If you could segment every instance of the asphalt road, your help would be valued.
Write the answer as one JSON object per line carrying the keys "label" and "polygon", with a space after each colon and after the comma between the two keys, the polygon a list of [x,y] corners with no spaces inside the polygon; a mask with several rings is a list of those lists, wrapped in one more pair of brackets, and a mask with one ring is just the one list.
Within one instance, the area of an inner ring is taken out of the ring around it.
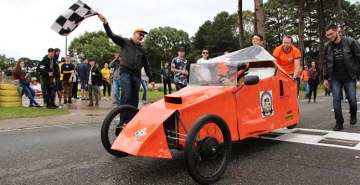
{"label": "asphalt road", "polygon": [[[100,139],[100,131],[101,123],[87,123],[62,126],[42,127],[31,129],[15,130],[0,132],[0,184],[182,184],[196,184],[187,173],[182,152],[173,150],[173,159],[161,159],[129,156],[122,158],[113,157],[103,149]],[[234,143],[231,160],[225,174],[217,184],[335,184],[360,184],[360,150],[346,149],[342,148],[271,140],[260,138],[252,138]],[[299,127],[326,130],[331,130],[334,120],[330,97],[319,97],[316,104],[300,100],[301,120]],[[360,124],[351,127],[346,123],[343,132],[360,133]],[[344,114],[347,122],[350,121],[346,112]],[[348,109],[347,105],[343,103],[344,109]]]}

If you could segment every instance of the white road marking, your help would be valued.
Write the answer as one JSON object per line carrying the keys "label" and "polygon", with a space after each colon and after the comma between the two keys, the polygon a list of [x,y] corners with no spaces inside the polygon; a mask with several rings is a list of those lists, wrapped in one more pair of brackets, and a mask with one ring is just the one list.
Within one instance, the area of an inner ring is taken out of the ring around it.
{"label": "white road marking", "polygon": [[[344,109],[342,109],[342,112],[345,112],[350,113],[350,110]],[[333,112],[334,112],[334,109],[330,110]],[[357,110],[358,114],[360,111],[360,110]]]}
{"label": "white road marking", "polygon": [[[272,140],[284,141],[289,142],[308,144],[322,146],[334,147],[339,148],[343,148],[355,150],[360,150],[360,134],[356,133],[342,132],[323,130],[311,129],[297,128],[294,129],[279,129],[272,131],[277,133],[281,133],[283,134],[277,137],[271,137],[261,136],[261,138]],[[322,140],[327,138],[332,139],[346,140],[350,140],[353,141],[358,144],[354,146],[354,147],[341,145],[320,143],[318,142]],[[293,133],[296,131],[316,132],[327,133],[324,135],[313,135],[297,133]]]}
{"label": "white road marking", "polygon": [[[317,102],[321,102],[326,100],[325,99],[316,99]],[[308,102],[308,99],[304,99],[301,101],[305,102]],[[311,103],[313,103],[313,99],[311,99]]]}

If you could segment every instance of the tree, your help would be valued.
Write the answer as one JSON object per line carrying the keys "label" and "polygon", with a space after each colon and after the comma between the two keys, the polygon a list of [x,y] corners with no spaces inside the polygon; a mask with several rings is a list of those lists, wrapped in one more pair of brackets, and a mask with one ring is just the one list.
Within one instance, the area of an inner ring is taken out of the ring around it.
{"label": "tree", "polygon": [[[305,4],[304,0],[299,0],[298,4],[299,14],[299,34],[298,32],[299,40],[299,49],[303,57],[305,53],[304,50],[304,2]],[[302,62],[301,62],[304,67],[303,59]]]}
{"label": "tree", "polygon": [[244,46],[247,47],[252,46],[252,39],[253,35],[255,32],[254,20],[255,20],[253,11],[248,10],[244,10],[242,14],[243,18],[244,36]]}
{"label": "tree", "polygon": [[26,67],[33,68],[37,67],[39,61],[37,60],[33,60],[26,57],[22,57],[18,59],[21,60],[25,62]]}
{"label": "tree", "polygon": [[255,12],[255,23],[254,27],[256,28],[256,33],[259,33],[263,35],[264,39],[264,47],[266,47],[266,40],[265,23],[265,19],[263,7],[263,0],[254,0]]}
{"label": "tree", "polygon": [[242,12],[243,14],[242,7],[242,0],[238,0],[238,20],[239,36],[239,44],[240,48],[244,48],[244,32],[243,23],[243,19]]}
{"label": "tree", "polygon": [[6,55],[3,54],[2,56],[0,53],[0,71],[4,71],[5,70],[10,66],[15,66],[16,64],[16,62],[14,58],[13,57],[7,58]]}
{"label": "tree", "polygon": [[82,55],[85,57],[95,59],[95,60],[99,65],[101,68],[104,64],[105,63],[109,63],[113,58],[115,52],[119,50],[118,46],[117,46],[112,42],[110,41],[105,32],[101,31],[97,31],[99,32],[86,32],[73,40],[70,45],[68,51],[69,49],[69,55],[73,57],[78,55]]}
{"label": "tree", "polygon": [[325,33],[324,28],[325,27],[324,24],[325,20],[324,15],[324,9],[323,0],[318,0],[317,5],[318,3],[318,15],[319,25],[318,29],[319,35],[319,65],[320,69],[323,69],[323,62],[321,61],[324,61],[324,52],[323,52],[325,36],[324,31]]}
{"label": "tree", "polygon": [[337,10],[340,26],[342,36],[343,35],[345,35],[344,23],[344,19],[342,7],[341,4],[343,3],[340,3],[344,0],[337,0]]}
{"label": "tree", "polygon": [[[155,75],[157,81],[160,81],[160,77],[161,61],[170,61],[177,55],[177,51],[179,47],[185,47],[187,52],[192,50],[191,46],[191,42],[188,33],[182,30],[178,30],[174,28],[168,27],[159,27],[150,30],[144,42],[144,46],[149,55],[150,64]],[[188,60],[190,58],[186,57]]]}
{"label": "tree", "polygon": [[[267,42],[266,49],[269,51],[273,51],[273,49],[282,43],[282,37],[285,35],[293,35],[298,33],[297,24],[298,20],[297,13],[297,6],[294,1],[280,0],[268,0],[264,7],[264,12],[267,18],[265,22],[265,26],[267,31]],[[285,5],[287,6],[282,6]]]}
{"label": "tree", "polygon": [[354,4],[350,4],[349,2],[345,1],[342,2],[343,7],[344,19],[344,29],[346,33],[347,36],[350,36],[356,39],[359,39],[360,37],[360,30],[358,25],[360,25],[360,3],[358,2],[357,2]]}
{"label": "tree", "polygon": [[192,39],[192,43],[195,49],[200,50],[205,47],[206,47],[206,43],[205,36],[206,35],[208,34],[208,30],[210,30],[212,25],[212,22],[210,20],[206,20],[199,28],[198,31],[197,31]]}
{"label": "tree", "polygon": [[[226,12],[221,12],[214,17],[213,21],[207,21],[202,25],[199,28],[198,32],[196,32],[194,38],[193,36],[194,49],[199,51],[204,48],[208,48],[210,52],[210,58],[221,55],[226,51],[234,51],[239,49],[238,26],[237,21],[238,17],[237,13],[230,15]],[[199,58],[200,56],[200,52],[198,52]]]}

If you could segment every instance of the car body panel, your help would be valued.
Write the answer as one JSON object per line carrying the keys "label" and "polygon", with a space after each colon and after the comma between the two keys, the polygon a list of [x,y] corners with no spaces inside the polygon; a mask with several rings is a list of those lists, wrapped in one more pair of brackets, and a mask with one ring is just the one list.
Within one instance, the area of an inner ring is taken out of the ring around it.
{"label": "car body panel", "polygon": [[[190,85],[172,94],[164,96],[164,99],[143,107],[122,131],[113,144],[112,149],[128,153],[132,155],[167,158],[171,158],[170,149],[167,142],[167,137],[164,130],[164,125],[169,119],[175,115],[179,115],[181,121],[175,121],[178,134],[178,146],[183,148],[187,133],[196,121],[204,115],[213,114],[218,116],[225,121],[229,129],[232,141],[236,141],[266,133],[276,129],[299,123],[299,111],[297,97],[297,87],[296,82],[288,75],[274,62],[275,60],[266,50],[258,46],[251,47],[209,60],[202,64],[192,64],[190,74]],[[233,86],[223,86],[219,85],[219,79],[226,74],[230,75],[229,71],[245,63],[249,64],[249,75],[258,76],[260,80],[257,84],[240,86],[236,84],[236,78]]]}

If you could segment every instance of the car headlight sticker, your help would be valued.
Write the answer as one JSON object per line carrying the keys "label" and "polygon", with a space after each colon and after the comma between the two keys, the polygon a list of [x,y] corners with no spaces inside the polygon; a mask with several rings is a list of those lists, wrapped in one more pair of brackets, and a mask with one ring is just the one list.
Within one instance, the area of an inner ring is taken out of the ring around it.
{"label": "car headlight sticker", "polygon": [[139,139],[147,134],[146,129],[147,128],[144,128],[136,132],[135,133],[135,138],[138,139]]}

